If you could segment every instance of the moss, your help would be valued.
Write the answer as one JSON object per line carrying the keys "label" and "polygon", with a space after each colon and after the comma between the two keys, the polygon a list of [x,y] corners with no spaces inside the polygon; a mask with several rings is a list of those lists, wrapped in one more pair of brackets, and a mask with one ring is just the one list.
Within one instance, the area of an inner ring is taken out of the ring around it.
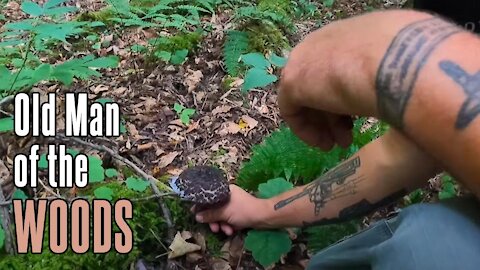
{"label": "moss", "polygon": [[[234,81],[235,83],[235,78],[227,75],[227,76],[224,77],[222,81],[222,88],[225,92],[226,91],[230,90],[231,86],[230,86]],[[225,150],[223,148],[216,152],[215,155],[216,156],[218,156],[223,155]]]}
{"label": "moss", "polygon": [[85,12],[81,14],[77,17],[77,21],[98,21],[102,22],[106,25],[113,25],[113,23],[110,19],[115,17],[116,15],[114,11],[110,8],[106,7],[97,11],[91,12]]}
{"label": "moss", "polygon": [[282,49],[291,47],[288,40],[280,29],[274,25],[266,23],[256,24],[244,27],[246,31],[247,30],[249,38],[249,50],[253,51],[265,53],[270,52],[281,53]]}
{"label": "moss", "polygon": [[182,33],[166,38],[159,38],[156,47],[156,51],[163,51],[174,52],[174,51],[186,49],[190,51],[195,50],[202,37],[202,34],[198,32],[191,32],[189,33]]}
{"label": "moss", "polygon": [[291,0],[260,0],[257,6],[260,11],[269,11],[286,17],[290,17],[292,16],[291,11],[295,10]]}

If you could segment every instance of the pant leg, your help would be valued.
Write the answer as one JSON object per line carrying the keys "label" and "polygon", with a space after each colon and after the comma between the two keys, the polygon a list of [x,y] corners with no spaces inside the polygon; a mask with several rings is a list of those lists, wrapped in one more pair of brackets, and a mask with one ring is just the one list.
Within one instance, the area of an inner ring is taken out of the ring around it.
{"label": "pant leg", "polygon": [[416,204],[402,210],[397,217],[391,219],[378,222],[365,230],[319,252],[312,259],[307,269],[314,270],[340,269],[345,270],[355,269],[392,270],[412,270],[416,269],[427,270],[449,270],[453,269],[470,270],[480,270],[480,206],[477,200],[466,198],[457,198],[433,204]]}

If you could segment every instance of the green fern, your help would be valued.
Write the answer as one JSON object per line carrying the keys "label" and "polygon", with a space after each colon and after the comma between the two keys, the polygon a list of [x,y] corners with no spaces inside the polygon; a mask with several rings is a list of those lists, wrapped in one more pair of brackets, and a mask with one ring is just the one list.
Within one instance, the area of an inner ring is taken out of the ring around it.
{"label": "green fern", "polygon": [[240,31],[232,30],[227,33],[226,41],[224,45],[223,52],[225,66],[229,75],[232,76],[238,76],[239,71],[240,67],[239,59],[241,55],[248,52],[249,45],[248,34],[244,32]]}
{"label": "green fern", "polygon": [[365,119],[357,119],[354,124],[354,141],[350,147],[346,149],[336,147],[328,152],[323,152],[316,148],[310,147],[295,135],[290,129],[283,127],[273,133],[262,143],[253,147],[253,152],[250,160],[244,164],[240,170],[237,183],[242,187],[248,190],[256,191],[259,184],[266,182],[270,179],[278,177],[283,177],[295,183],[302,184],[308,183],[337,164],[344,159],[356,153],[359,149],[385,132],[387,125],[380,123],[376,124],[365,132],[360,132],[361,127],[365,124]]}

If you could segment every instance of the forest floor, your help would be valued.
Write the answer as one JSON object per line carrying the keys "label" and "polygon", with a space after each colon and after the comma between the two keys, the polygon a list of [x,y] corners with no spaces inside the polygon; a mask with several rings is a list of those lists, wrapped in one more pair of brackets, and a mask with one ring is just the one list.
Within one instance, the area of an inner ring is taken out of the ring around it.
{"label": "forest floor", "polygon": [[[40,93],[44,97],[49,93],[57,93],[57,104],[63,104],[65,92],[88,92],[90,100],[105,99],[112,100],[120,106],[125,123],[126,132],[117,138],[89,138],[90,143],[109,148],[119,155],[135,163],[146,173],[163,181],[182,172],[186,168],[193,165],[214,165],[222,169],[230,182],[234,183],[242,162],[249,159],[252,148],[282,124],[276,100],[276,83],[261,89],[253,89],[245,93],[240,90],[244,81],[242,76],[234,77],[228,75],[223,62],[223,49],[226,33],[233,28],[232,18],[234,10],[220,6],[213,14],[201,17],[202,23],[209,24],[209,29],[183,64],[175,65],[147,59],[144,52],[134,52],[131,46],[148,46],[148,40],[160,35],[171,36],[168,29],[162,30],[140,27],[119,27],[113,24],[98,34],[97,42],[102,46],[93,48],[90,44],[83,42],[64,43],[49,61],[53,63],[93,53],[99,56],[116,55],[120,59],[118,67],[104,71],[101,77],[78,80],[69,86],[54,82],[43,83],[33,86],[31,91]],[[262,268],[243,247],[244,235],[211,237],[204,228],[188,223],[189,229],[183,232],[184,239],[193,239],[202,249],[173,260],[179,269],[210,269],[217,270]],[[286,35],[292,47],[301,42],[304,36],[320,27],[338,19],[349,17],[373,10],[400,7],[399,3],[375,1],[336,0],[330,8],[319,2],[313,2],[317,11],[314,17],[295,21],[296,32]],[[19,139],[5,133],[0,138],[0,153],[7,158],[0,160],[0,173],[4,174],[3,181],[4,191],[9,199],[14,191],[11,174],[12,160],[17,153],[27,152],[32,144],[40,143],[45,144],[47,139],[30,137]],[[298,241],[289,256],[276,265],[274,269],[304,269],[310,255],[302,241]],[[1,23],[17,22],[27,18],[18,1],[5,1],[2,13],[5,18]],[[66,1],[78,9],[72,16],[96,12],[106,7],[106,1],[96,0]],[[86,154],[101,157],[105,166],[112,165],[118,167],[104,151],[83,145],[78,145]],[[175,103],[195,110],[188,123],[183,123],[175,109]],[[56,196],[61,193],[47,187],[37,190],[26,190],[27,195],[42,197]],[[365,225],[394,211],[395,207],[377,212],[364,220]],[[63,131],[65,125],[62,113],[57,118],[57,130]],[[148,269],[150,263],[139,261],[139,269]],[[439,190],[438,181],[432,181],[431,190]],[[69,196],[77,194],[77,190],[68,190]],[[4,110],[12,112],[12,106],[5,106]],[[119,174],[119,181],[125,180],[125,175]],[[288,57],[288,49],[284,49],[284,56]],[[59,105],[59,111],[64,112],[64,108]],[[297,237],[292,230],[292,239]],[[177,230],[183,231],[177,223]],[[42,4],[46,1],[33,1]]]}

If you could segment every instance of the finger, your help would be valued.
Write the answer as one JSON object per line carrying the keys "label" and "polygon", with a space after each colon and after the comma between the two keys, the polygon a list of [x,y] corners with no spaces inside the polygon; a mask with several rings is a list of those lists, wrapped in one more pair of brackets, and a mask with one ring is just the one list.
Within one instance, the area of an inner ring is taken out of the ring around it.
{"label": "finger", "polygon": [[196,208],[194,204],[190,209],[191,214],[192,213],[195,213]]}
{"label": "finger", "polygon": [[205,210],[196,214],[196,221],[200,223],[209,223],[216,222],[222,220],[222,209],[215,209],[213,210]]}
{"label": "finger", "polygon": [[209,226],[212,232],[216,233],[219,232],[219,224],[215,222],[216,223],[209,223]]}
{"label": "finger", "polygon": [[220,222],[220,226],[222,230],[226,235],[230,236],[232,235],[234,231],[233,227],[226,223],[222,222],[221,224]]}
{"label": "finger", "polygon": [[353,122],[350,116],[332,114],[328,114],[327,119],[328,125],[332,135],[334,142],[335,143],[344,148],[346,148],[351,144],[353,139],[352,130],[353,126]]}

